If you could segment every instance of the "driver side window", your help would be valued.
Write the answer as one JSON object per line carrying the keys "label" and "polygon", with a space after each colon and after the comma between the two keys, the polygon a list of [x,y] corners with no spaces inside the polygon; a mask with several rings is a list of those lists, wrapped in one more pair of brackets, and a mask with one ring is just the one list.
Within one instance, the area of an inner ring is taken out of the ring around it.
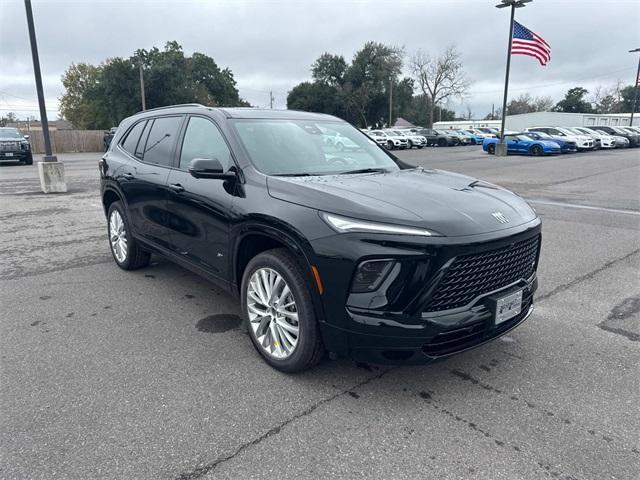
{"label": "driver side window", "polygon": [[215,159],[219,160],[225,172],[234,164],[230,151],[222,135],[217,127],[208,119],[201,117],[191,117],[187,126],[183,141],[180,157],[179,168],[183,170],[187,170],[191,161],[196,158],[209,159]]}

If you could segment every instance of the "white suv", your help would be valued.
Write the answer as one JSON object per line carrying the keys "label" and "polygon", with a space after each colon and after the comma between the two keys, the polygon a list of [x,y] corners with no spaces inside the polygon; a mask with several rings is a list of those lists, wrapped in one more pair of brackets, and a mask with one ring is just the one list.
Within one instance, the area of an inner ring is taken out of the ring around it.
{"label": "white suv", "polygon": [[546,133],[552,136],[565,137],[570,141],[575,142],[578,150],[589,150],[595,148],[595,142],[593,138],[585,135],[578,135],[562,127],[532,127],[530,128],[526,128],[525,131],[542,132]]}
{"label": "white suv", "polygon": [[406,137],[397,135],[393,131],[381,130],[375,130],[371,132],[375,135],[382,136],[385,138],[385,146],[390,150],[397,148],[399,149],[403,149],[407,148],[408,144],[408,140]]}
{"label": "white suv", "polygon": [[391,132],[394,132],[399,135],[407,138],[408,142],[407,148],[410,149],[413,147],[416,147],[420,149],[427,145],[427,139],[423,136],[409,130],[391,130]]}
{"label": "white suv", "polygon": [[586,127],[576,127],[571,129],[579,133],[584,134],[590,136],[595,140],[597,145],[601,148],[615,148],[616,144],[616,140],[613,136],[606,134],[602,134],[594,130],[590,129]]}

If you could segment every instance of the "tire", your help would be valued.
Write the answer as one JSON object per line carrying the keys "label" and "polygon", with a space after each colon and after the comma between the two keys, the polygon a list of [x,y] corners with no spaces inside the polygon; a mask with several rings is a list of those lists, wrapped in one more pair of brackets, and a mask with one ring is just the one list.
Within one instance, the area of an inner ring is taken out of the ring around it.
{"label": "tire", "polygon": [[541,146],[537,145],[533,145],[530,149],[530,154],[534,156],[540,156],[543,154],[543,150]]}
{"label": "tire", "polygon": [[495,144],[491,144],[487,146],[487,152],[490,154],[494,155],[496,150],[496,148]]}
{"label": "tire", "polygon": [[388,150],[392,150],[394,149],[394,145],[392,141],[388,141],[387,144],[387,148]]}
{"label": "tire", "polygon": [[25,165],[33,165],[33,157],[31,153],[30,153],[24,161]]}
{"label": "tire", "polygon": [[418,149],[422,149],[424,146],[425,145],[421,145],[417,146]]}
{"label": "tire", "polygon": [[[244,319],[252,342],[257,351],[270,366],[283,372],[292,373],[309,369],[321,360],[325,351],[323,346],[310,291],[311,285],[298,261],[291,252],[285,249],[274,249],[262,253],[250,260],[244,272],[241,285],[241,302]],[[273,281],[284,287],[273,287],[273,291],[265,294],[266,289],[255,288],[262,275],[268,275],[267,286]],[[280,317],[278,322],[272,319],[283,311],[294,315],[297,320],[296,327],[294,318],[286,315]],[[276,310],[279,301],[286,302],[289,307]],[[281,297],[287,286],[290,293]],[[297,338],[292,331],[297,327]],[[274,279],[273,275],[279,276],[281,280]],[[289,340],[295,337],[295,345]],[[266,317],[268,324],[263,322]],[[288,327],[282,327],[283,323]],[[265,310],[270,313],[264,314]]]}
{"label": "tire", "polygon": [[[107,223],[109,244],[112,255],[117,265],[124,270],[135,270],[148,266],[151,254],[141,248],[131,233],[132,231],[128,217],[126,214],[125,209],[120,201],[116,201],[110,205],[107,216]],[[113,239],[117,234],[118,240]],[[119,241],[124,237],[124,242]],[[118,222],[118,215],[120,220]]]}
{"label": "tire", "polygon": [[446,139],[445,138],[441,138],[437,140],[437,146],[440,147],[444,147],[448,146],[448,143]]}
{"label": "tire", "polygon": [[412,149],[414,145],[412,141],[410,140],[409,139],[408,144],[407,148],[409,149]]}

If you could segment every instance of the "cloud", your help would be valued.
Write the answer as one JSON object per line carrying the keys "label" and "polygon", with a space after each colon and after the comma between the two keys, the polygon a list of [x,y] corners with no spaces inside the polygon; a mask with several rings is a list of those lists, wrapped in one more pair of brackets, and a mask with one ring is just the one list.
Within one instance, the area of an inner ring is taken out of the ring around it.
{"label": "cloud", "polygon": [[[99,63],[110,57],[131,55],[136,49],[162,45],[169,40],[177,40],[189,54],[197,50],[213,57],[220,66],[231,68],[243,97],[259,107],[269,105],[269,91],[274,91],[275,107],[284,108],[288,91],[297,83],[309,78],[309,65],[324,51],[345,55],[348,60],[367,40],[374,40],[404,47],[408,53],[419,48],[436,53],[454,42],[461,53],[468,76],[475,81],[465,102],[451,101],[451,107],[459,111],[468,103],[478,116],[490,111],[492,103],[501,104],[508,29],[508,12],[494,8],[496,1],[334,1],[182,1],[55,1],[33,0],[33,7],[48,108],[57,109],[57,98],[64,92],[59,78],[72,62]],[[612,84],[619,78],[629,84],[633,79],[636,61],[627,51],[640,45],[640,7],[636,0],[605,2],[589,0],[536,0],[525,8],[518,9],[516,19],[542,36],[552,45],[552,62],[541,68],[533,58],[513,57],[510,90],[516,95],[527,91],[534,95],[550,95],[558,100],[568,88],[577,85],[593,88],[599,84]],[[36,105],[36,99],[23,1],[5,0],[0,5],[0,66],[0,113]]]}

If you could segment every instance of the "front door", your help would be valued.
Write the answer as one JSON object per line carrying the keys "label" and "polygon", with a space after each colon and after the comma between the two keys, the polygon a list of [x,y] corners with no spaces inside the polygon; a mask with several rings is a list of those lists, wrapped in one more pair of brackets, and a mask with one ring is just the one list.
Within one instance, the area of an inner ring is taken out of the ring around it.
{"label": "front door", "polygon": [[229,231],[231,223],[231,209],[235,184],[234,180],[195,178],[188,173],[189,163],[195,158],[218,159],[226,171],[235,165],[230,150],[219,129],[210,119],[194,115],[188,119],[179,154],[179,165],[170,172],[168,180],[169,196],[168,209],[170,217],[169,225],[172,231],[170,248],[196,265],[206,269],[223,279],[230,279],[230,262]]}

